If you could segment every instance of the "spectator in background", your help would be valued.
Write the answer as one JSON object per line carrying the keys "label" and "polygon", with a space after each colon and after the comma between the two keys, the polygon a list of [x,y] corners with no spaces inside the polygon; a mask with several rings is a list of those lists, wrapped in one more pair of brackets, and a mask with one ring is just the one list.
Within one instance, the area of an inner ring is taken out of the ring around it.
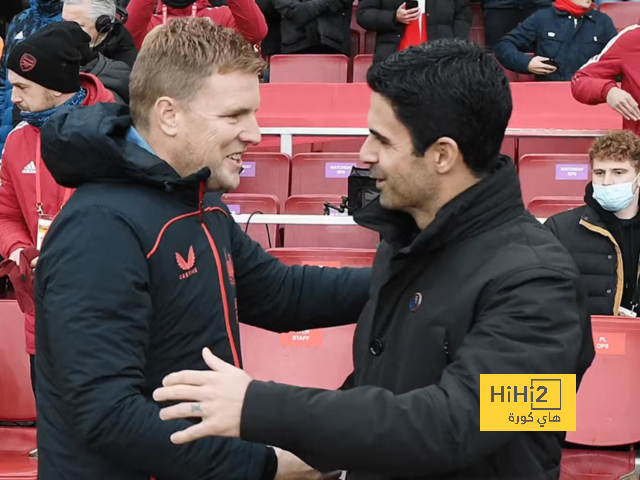
{"label": "spectator in background", "polygon": [[[80,56],[69,33],[61,28],[48,29],[44,28],[14,47],[7,60],[9,72],[8,79],[13,86],[12,100],[20,109],[24,121],[8,136],[0,170],[0,255],[13,261],[18,265],[23,261],[29,261],[33,269],[39,259],[38,228],[44,226],[47,218],[56,215],[69,197],[71,192],[57,184],[40,160],[40,129],[52,115],[64,106],[89,105],[99,102],[113,102],[113,97],[95,77],[80,73]],[[27,353],[31,355],[32,381],[35,385],[33,356],[35,352],[35,311],[24,311],[26,318],[25,324]],[[14,288],[29,288],[17,283]],[[38,181],[42,189],[37,190]]]}
{"label": "spectator in background", "polygon": [[[633,25],[624,30],[609,43],[602,52],[584,65],[575,75],[572,80],[572,92],[575,99],[582,103],[594,105],[606,102],[613,109],[623,117],[623,127],[640,135],[640,110],[639,106],[640,98],[640,25]],[[621,87],[615,82],[621,77]]]}
{"label": "spectator in background", "polygon": [[91,47],[94,51],[103,55],[108,59],[124,62],[132,69],[137,55],[137,50],[130,32],[116,18],[117,5],[115,0],[64,0],[64,7],[62,13],[63,20],[77,22],[91,38]]}
{"label": "spectator in background", "polygon": [[261,50],[264,56],[269,56],[276,55],[281,53],[282,47],[281,22],[281,18],[280,14],[276,8],[274,0],[256,0],[257,3],[265,18],[268,29],[267,34],[261,44]]}
{"label": "spectator in background", "polygon": [[542,9],[552,6],[553,0],[483,0],[484,18],[485,44],[488,49],[492,49],[495,44],[505,35],[510,32],[531,15]]}
{"label": "spectator in background", "polygon": [[[609,41],[618,34],[610,16],[592,9],[592,0],[557,0],[552,7],[534,13],[495,45],[494,52],[503,66],[515,72],[536,75],[536,80],[569,81],[575,72],[591,58],[600,53]],[[529,56],[524,52],[534,52],[534,57]]]}
{"label": "spectator in background", "polygon": [[81,73],[91,74],[97,77],[100,81],[114,96],[116,103],[129,104],[129,81],[131,69],[125,62],[112,60],[107,58],[102,54],[91,48],[91,37],[81,27],[78,23],[62,21],[50,25],[44,28],[43,31],[51,29],[63,29],[67,31],[73,39],[74,44],[81,56]]}
{"label": "spectator in background", "polygon": [[4,40],[6,38],[7,28],[14,16],[24,10],[23,0],[2,0],[2,7],[0,10],[0,38]]}
{"label": "spectator in background", "polygon": [[61,20],[62,0],[30,0],[30,8],[14,17],[8,29],[3,55],[0,64],[0,152],[2,152],[5,140],[13,128],[13,105],[11,99],[12,86],[7,80],[7,60],[14,46],[45,26],[50,23]]}
{"label": "spectator in background", "polygon": [[263,15],[255,0],[227,0],[227,6],[211,7],[208,0],[131,0],[127,8],[128,18],[125,26],[133,36],[136,47],[140,48],[145,37],[154,27],[165,24],[169,19],[185,17],[206,17],[211,19],[214,23],[237,31],[252,44],[257,45],[264,39],[267,33],[267,26]]}
{"label": "spectator in background", "polygon": [[[420,7],[407,9],[405,0],[360,0],[357,9],[357,22],[363,28],[377,33],[374,57],[374,62],[381,62],[400,48],[407,28],[420,20]],[[469,38],[472,20],[472,12],[469,0],[426,0],[426,33],[421,40],[433,40],[443,38]]]}
{"label": "spectator in background", "polygon": [[319,54],[339,54],[350,55],[351,45],[351,32],[352,0],[274,0],[275,6],[281,16],[281,37],[282,47],[280,51],[284,54],[302,53]]}
{"label": "spectator in background", "polygon": [[638,271],[640,252],[640,228],[638,184],[640,173],[640,138],[630,131],[613,131],[597,139],[589,152],[593,181],[586,187],[585,206],[555,215],[547,220],[546,224],[573,256],[587,286],[589,315],[632,315],[639,314],[640,293]]}

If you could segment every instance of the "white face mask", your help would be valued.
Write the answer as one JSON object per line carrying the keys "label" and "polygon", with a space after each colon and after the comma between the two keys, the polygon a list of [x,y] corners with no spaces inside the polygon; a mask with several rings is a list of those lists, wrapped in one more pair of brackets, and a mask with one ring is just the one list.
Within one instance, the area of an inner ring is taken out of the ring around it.
{"label": "white face mask", "polygon": [[634,185],[640,174],[638,174],[633,181],[606,186],[593,184],[593,197],[605,210],[613,212],[618,212],[628,207],[635,198],[636,191],[634,191]]}

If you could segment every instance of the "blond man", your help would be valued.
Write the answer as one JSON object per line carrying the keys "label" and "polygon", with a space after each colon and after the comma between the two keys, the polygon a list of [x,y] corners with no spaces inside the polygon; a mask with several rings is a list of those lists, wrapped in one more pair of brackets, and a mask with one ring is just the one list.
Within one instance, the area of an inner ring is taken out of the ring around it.
{"label": "blond man", "polygon": [[42,158],[56,181],[77,191],[53,223],[45,239],[36,274],[37,347],[38,396],[40,480],[114,480],[185,479],[263,480],[321,478],[318,473],[287,452],[220,436],[185,446],[172,445],[168,437],[192,424],[183,420],[166,423],[159,418],[160,407],[150,397],[165,375],[177,368],[206,369],[200,353],[207,346],[232,365],[242,367],[238,320],[277,332],[339,325],[355,321],[367,298],[370,270],[285,267],[248,238],[230,216],[218,193],[238,187],[242,153],[261,138],[255,115],[260,103],[259,77],[265,65],[246,39],[205,19],[185,18],[156,29],[146,38],[131,76],[131,108],[106,105],[59,114],[42,133]]}

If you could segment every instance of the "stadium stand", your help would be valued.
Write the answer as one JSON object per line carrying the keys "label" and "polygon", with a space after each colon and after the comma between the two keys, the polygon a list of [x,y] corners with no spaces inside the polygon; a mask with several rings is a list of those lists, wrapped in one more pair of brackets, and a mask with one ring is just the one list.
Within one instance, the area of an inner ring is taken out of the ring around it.
{"label": "stadium stand", "polygon": [[269,152],[257,153],[245,153],[242,158],[244,171],[242,172],[240,186],[232,193],[244,193],[268,195],[272,195],[278,198],[280,205],[282,205],[289,195],[290,187],[291,169],[289,156],[285,154]]}
{"label": "stadium stand", "polygon": [[629,451],[564,449],[563,454],[561,479],[619,479],[635,470],[635,454],[631,446],[640,441],[640,419],[635,411],[635,400],[638,394],[637,382],[632,381],[640,364],[640,324],[636,319],[613,317],[592,317],[593,338],[596,349],[596,358],[584,377],[577,396],[576,432],[567,432],[566,438],[569,442],[587,447],[608,447],[629,445]]}
{"label": "stadium stand", "polygon": [[600,10],[610,16],[618,32],[619,32],[630,26],[638,23],[638,18],[640,18],[640,3],[634,2],[616,2],[614,3],[605,3],[600,6]]}
{"label": "stadium stand", "polygon": [[[246,214],[250,215],[263,214],[276,214],[280,213],[280,203],[278,198],[273,195],[249,194],[230,193],[223,195],[222,199],[227,205],[232,214]],[[268,227],[264,225],[253,224],[249,223],[241,228],[254,240],[259,243],[265,249],[281,246],[279,238],[277,225],[269,225]]]}
{"label": "stadium stand", "polygon": [[[272,381],[301,386],[330,389],[337,389],[353,370],[352,355],[352,342],[355,326],[350,326],[288,333],[280,335],[241,324],[241,344],[245,370],[257,380]],[[269,251],[287,265],[320,265],[326,267],[354,267],[371,266],[375,254],[375,250],[309,249],[290,249],[286,248]]]}
{"label": "stadium stand", "polygon": [[[557,207],[562,205],[573,206],[584,204],[581,200],[584,196],[585,188],[590,179],[589,157],[585,154],[542,154],[540,155],[526,155],[520,158],[518,166],[524,204],[527,209],[531,210],[532,206],[538,209],[545,209],[551,212],[551,205],[557,206],[554,212],[558,213]],[[531,213],[536,215],[541,211]]]}
{"label": "stadium stand", "polygon": [[366,83],[366,75],[369,68],[372,64],[373,59],[373,55],[369,54],[362,54],[355,57],[353,61],[353,83]]}
{"label": "stadium stand", "polygon": [[[289,225],[284,227],[284,246],[289,248],[312,247],[355,248],[375,249],[380,240],[378,234],[370,230],[357,226],[347,226]],[[324,203],[328,202],[335,205],[340,205],[341,195],[324,194],[326,195],[301,195],[289,197],[284,206],[284,214],[322,215],[324,211]]]}
{"label": "stadium stand", "polygon": [[7,426],[11,422],[33,422],[36,418],[35,404],[30,379],[29,357],[25,353],[24,316],[15,301],[0,300],[0,480],[35,480],[37,476],[37,459],[29,457],[29,452],[36,448],[36,429],[29,427]]}
{"label": "stadium stand", "polygon": [[349,175],[353,166],[366,167],[360,160],[358,153],[311,153],[295,155],[292,162],[291,189],[291,195],[330,194],[347,195],[347,185]]}
{"label": "stadium stand", "polygon": [[271,57],[270,64],[270,83],[346,83],[348,79],[349,59],[346,55],[276,55]]}

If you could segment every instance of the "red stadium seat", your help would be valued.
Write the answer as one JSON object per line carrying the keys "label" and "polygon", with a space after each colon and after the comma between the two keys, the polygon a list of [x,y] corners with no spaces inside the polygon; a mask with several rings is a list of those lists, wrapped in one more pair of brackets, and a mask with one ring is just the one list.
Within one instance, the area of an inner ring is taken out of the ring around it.
{"label": "red stadium seat", "polygon": [[[280,335],[241,324],[240,327],[244,369],[254,378],[264,381],[273,381],[300,386],[331,389],[337,389],[353,370],[352,355],[352,343],[355,326],[351,326],[296,332]],[[362,267],[371,266],[376,251],[370,250],[326,249],[276,249],[268,251],[285,264],[318,265],[329,267]]]}
{"label": "red stadium seat", "polygon": [[520,137],[518,141],[518,153],[520,157],[530,154],[587,154],[596,137]]}
{"label": "red stadium seat", "polygon": [[634,2],[628,2],[624,3],[605,3],[600,6],[600,11],[610,16],[618,32],[630,26],[638,23],[638,18],[640,18],[640,3]]}
{"label": "red stadium seat", "polygon": [[583,197],[537,197],[528,204],[528,209],[531,214],[538,218],[545,219],[559,213],[579,207],[584,205]]}
{"label": "red stadium seat", "polygon": [[290,159],[287,154],[277,153],[259,153],[245,153],[242,158],[245,170],[242,172],[240,186],[231,193],[243,193],[273,195],[277,197],[282,205],[289,195],[290,173]]}
{"label": "red stadium seat", "polygon": [[[284,246],[289,248],[298,247],[322,247],[375,249],[379,241],[379,234],[359,226],[349,226],[292,225],[284,226]],[[335,205],[339,205],[341,201],[341,195],[302,195],[290,197],[284,205],[284,214],[301,214],[322,215],[324,211],[324,203],[329,202]]]}
{"label": "red stadium seat", "polygon": [[[640,384],[634,381],[640,366],[640,322],[636,319],[617,317],[592,317],[592,328],[596,357],[584,376],[577,395],[576,431],[567,433],[566,438],[569,442],[580,445],[601,447],[627,445],[640,442],[640,418],[637,414],[636,402],[640,394]],[[581,480],[594,479],[617,479],[633,470],[635,461],[633,452],[618,452],[598,450],[564,450],[561,479],[577,479]]]}
{"label": "red stadium seat", "polygon": [[[24,316],[15,301],[0,301],[0,422],[34,421],[36,417],[35,404],[31,388],[29,358],[25,351]],[[36,448],[36,429],[27,427],[0,427],[0,480],[35,480],[37,476],[37,459],[29,457],[29,452]]]}
{"label": "red stadium seat", "polygon": [[294,157],[292,163],[292,172],[291,195],[329,194],[347,195],[349,175],[353,166],[365,167],[359,158],[359,154],[355,153],[312,153],[308,154],[299,154]]}
{"label": "red stadium seat", "polygon": [[[591,177],[588,155],[568,154],[560,154],[556,155],[526,155],[521,158],[518,166],[524,204],[527,209],[534,205],[550,201],[558,197],[571,197],[575,199],[584,197],[585,188]],[[561,205],[557,201],[555,205]]]}
{"label": "red stadium seat", "polygon": [[[271,214],[278,214],[280,209],[280,204],[278,198],[272,195],[248,194],[224,194],[222,198],[233,214],[252,214],[256,213]],[[272,248],[279,245],[278,238],[278,229],[277,225],[253,224],[241,225],[240,227],[254,240],[261,244],[264,249]]]}
{"label": "red stadium seat", "polygon": [[373,55],[369,54],[365,54],[356,56],[354,60],[353,77],[353,83],[366,83],[366,78],[367,72],[373,61]]}
{"label": "red stadium seat", "polygon": [[276,55],[271,57],[270,64],[270,83],[346,83],[349,66],[349,58],[344,55]]}

